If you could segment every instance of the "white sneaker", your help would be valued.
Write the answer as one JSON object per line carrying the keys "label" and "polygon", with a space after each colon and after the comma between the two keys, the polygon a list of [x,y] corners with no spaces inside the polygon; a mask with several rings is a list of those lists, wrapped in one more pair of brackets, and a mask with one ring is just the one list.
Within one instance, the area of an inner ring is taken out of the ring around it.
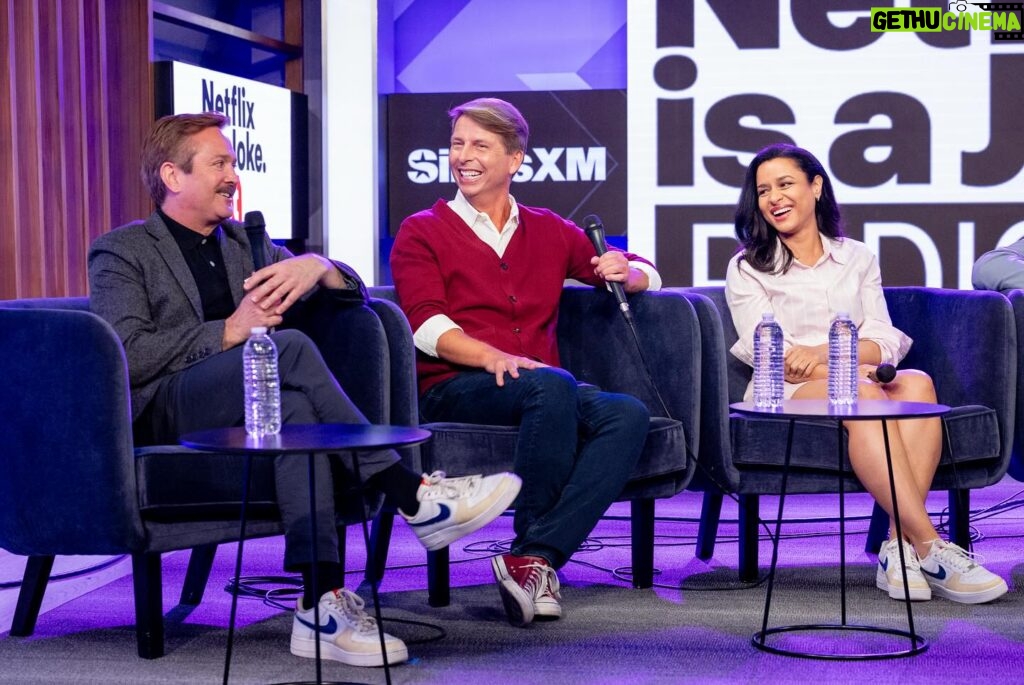
{"label": "white sneaker", "polygon": [[989,602],[1005,594],[1008,590],[1007,584],[1003,579],[987,570],[975,561],[972,555],[955,544],[936,539],[932,544],[929,554],[920,561],[921,569],[934,594],[962,603],[971,604]]}
{"label": "white sneaker", "polygon": [[413,518],[401,513],[429,552],[446,547],[463,536],[480,528],[490,522],[510,506],[518,494],[521,486],[521,479],[513,473],[502,473],[485,477],[478,475],[459,478],[446,478],[444,472],[436,471],[424,479],[417,493],[417,499],[420,503],[419,510]]}
{"label": "white sneaker", "polygon": [[[342,588],[324,594],[319,601],[320,637],[321,658],[356,666],[384,666],[379,633],[376,620],[365,613],[363,600],[352,592]],[[303,609],[301,597],[297,602],[290,645],[290,652],[297,656],[315,658],[316,652],[315,613],[313,608]],[[400,639],[385,633],[384,640],[389,665],[408,660],[408,651],[404,642]]]}
{"label": "white sneaker", "polygon": [[[898,541],[894,539],[886,542],[879,553],[876,575],[876,586],[880,589],[887,591],[890,597],[897,600],[905,600],[907,595],[904,590],[902,569],[901,568]],[[910,599],[916,601],[931,600],[932,592],[927,581],[921,572],[918,556],[912,545],[904,540],[903,545]]]}

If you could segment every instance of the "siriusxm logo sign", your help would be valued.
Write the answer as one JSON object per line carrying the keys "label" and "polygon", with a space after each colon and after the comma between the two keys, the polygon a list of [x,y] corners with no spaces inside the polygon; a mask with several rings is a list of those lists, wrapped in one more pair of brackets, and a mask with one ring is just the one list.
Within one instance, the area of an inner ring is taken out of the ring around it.
{"label": "siriusxm logo sign", "polygon": [[[565,182],[584,182],[605,181],[607,173],[607,153],[605,147],[564,147],[544,148],[536,147],[531,150],[532,154],[525,155],[523,164],[512,179],[517,182],[538,182],[542,181]],[[417,184],[444,183],[453,183],[449,165],[448,148],[434,150],[419,148],[410,152],[407,159],[409,170],[407,174],[409,180]]]}

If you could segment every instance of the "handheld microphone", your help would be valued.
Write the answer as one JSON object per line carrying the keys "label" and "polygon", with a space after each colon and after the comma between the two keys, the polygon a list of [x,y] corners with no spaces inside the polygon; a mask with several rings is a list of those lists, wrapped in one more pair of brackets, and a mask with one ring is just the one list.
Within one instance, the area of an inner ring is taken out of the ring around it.
{"label": "handheld microphone", "polygon": [[[607,252],[604,227],[600,219],[592,214],[585,217],[583,221],[583,229],[594,248],[597,255],[600,256]],[[618,303],[619,308],[628,324],[633,325],[633,317],[622,283],[606,281]]]}
{"label": "handheld microphone", "polygon": [[264,248],[264,243],[266,226],[264,218],[261,211],[250,211],[245,214],[244,219],[244,227],[250,243],[255,270],[259,270],[266,265],[266,260]]}
{"label": "handheld microphone", "polygon": [[881,384],[885,384],[890,382],[896,378],[896,368],[891,364],[886,363],[877,366],[875,370],[868,373],[868,378],[871,380]]}

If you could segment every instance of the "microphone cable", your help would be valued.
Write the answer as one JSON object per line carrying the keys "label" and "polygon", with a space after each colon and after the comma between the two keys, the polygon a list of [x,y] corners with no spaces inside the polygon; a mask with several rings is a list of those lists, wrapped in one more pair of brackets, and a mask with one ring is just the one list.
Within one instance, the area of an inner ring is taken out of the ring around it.
{"label": "microphone cable", "polygon": [[[616,282],[609,282],[611,290],[619,304],[619,309],[629,328],[634,345],[649,385],[659,403],[666,418],[678,421],[669,410],[656,383],[640,342],[634,316],[626,299],[623,284]],[[599,257],[607,251],[603,224],[597,215],[591,214],[583,219],[583,229]],[[693,463],[723,495],[727,495],[739,505],[738,497],[721,484],[715,476],[700,461],[686,445],[686,458]],[[772,541],[777,544],[774,536],[764,521],[758,515],[758,522]],[[766,581],[767,574],[748,584],[754,588]],[[661,570],[655,569],[655,575]]]}
{"label": "microphone cable", "polygon": [[[668,407],[655,380],[641,343],[634,317],[624,317],[628,325],[640,364],[645,374],[648,384],[653,392],[666,418],[674,421],[678,421]],[[689,445],[685,445],[687,459],[724,495],[728,497],[740,506],[739,498],[728,488],[722,484],[709,468],[700,462],[698,456],[693,453]],[[767,572],[752,581],[740,581],[739,586],[717,587],[687,587],[685,583],[679,588],[700,591],[718,591],[755,588],[766,582],[768,576]],[[758,523],[773,544],[777,544],[774,534],[763,519],[758,515]],[[623,567],[612,573],[618,577],[629,575],[624,580],[631,579],[632,573],[630,567]],[[655,575],[662,573],[659,569],[655,569]]]}

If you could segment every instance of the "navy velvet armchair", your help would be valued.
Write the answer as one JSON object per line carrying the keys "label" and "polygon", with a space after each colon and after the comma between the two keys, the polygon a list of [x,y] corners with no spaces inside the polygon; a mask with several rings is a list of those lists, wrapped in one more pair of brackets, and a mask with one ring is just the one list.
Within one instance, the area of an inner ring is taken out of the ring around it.
{"label": "navy velvet armchair", "polygon": [[[23,637],[33,632],[55,555],[132,555],[138,655],[152,659],[164,654],[160,553],[192,549],[180,604],[192,607],[201,601],[218,543],[238,540],[241,493],[242,456],[198,452],[176,445],[136,446],[133,440],[127,369],[123,349],[111,326],[88,310],[87,298],[0,301],[0,406],[3,440],[0,444],[0,548],[29,557],[10,634]],[[319,344],[330,368],[371,423],[391,422],[391,362],[384,327],[375,311],[398,310],[392,303],[371,302],[369,306],[354,305],[311,316],[308,334]],[[247,538],[282,533],[276,504],[271,459],[254,459]],[[339,523],[358,521],[363,509],[377,506],[353,495],[339,513]]]}
{"label": "navy velvet armchair", "polygon": [[[654,500],[673,496],[685,488],[693,473],[699,435],[701,337],[696,313],[688,301],[677,293],[656,292],[631,296],[630,301],[637,323],[639,344],[659,387],[654,390],[638,358],[636,345],[610,294],[587,287],[567,287],[562,294],[558,327],[559,350],[563,366],[578,378],[610,391],[629,393],[644,401],[652,415],[649,434],[637,468],[619,499],[631,502],[632,580],[634,587],[649,587],[653,584]],[[423,424],[432,432],[432,440],[419,448],[420,466],[425,472],[440,469],[456,476],[470,473],[512,470],[517,429],[513,427],[454,423]],[[399,423],[398,406],[411,399],[406,420],[413,426],[419,421],[415,397],[414,349],[407,321],[382,319],[388,325],[406,330],[405,351],[393,350],[391,360],[407,359],[405,369],[392,368],[393,374],[406,374],[408,381],[396,381],[393,387],[408,387],[402,398],[393,400],[393,419]],[[428,554],[428,597],[432,606],[448,605],[450,598],[449,557],[447,548]],[[370,288],[372,297],[395,300],[393,287]],[[390,531],[389,513],[384,512],[374,529]],[[380,578],[384,560],[380,553],[370,579]],[[401,336],[389,333],[389,342],[399,342]],[[657,391],[664,400],[670,419],[658,398]]]}
{"label": "navy velvet armchair", "polygon": [[[1015,415],[1016,422],[1013,438],[1012,455],[1008,468],[1009,475],[1019,481],[1024,481],[1024,363],[1019,362],[1017,369],[1016,386],[1018,400],[1016,404]],[[1014,315],[1018,345],[1024,344],[1024,290],[1014,289],[1005,293],[1011,304]]]}
{"label": "navy velvet armchair", "polygon": [[[954,408],[944,419],[944,442],[940,465],[931,489],[949,491],[949,537],[966,548],[969,543],[969,490],[998,482],[1007,471],[1014,428],[1017,362],[1015,325],[1009,303],[999,294],[915,287],[883,288],[892,322],[915,341],[901,367],[925,370],[934,380],[939,402]],[[740,578],[751,581],[757,578],[759,495],[779,493],[786,442],[787,421],[730,415],[728,404],[741,401],[752,371],[728,351],[737,338],[722,287],[681,289],[696,307],[704,336],[704,368],[699,467],[690,488],[705,492],[697,552],[698,558],[707,559],[713,555],[724,489],[739,498]],[[799,421],[795,433],[788,493],[838,492],[838,474],[835,461],[837,433],[833,422]],[[876,551],[888,527],[888,517],[876,506],[868,539],[868,551]],[[842,475],[847,491],[863,491],[847,462]]]}

